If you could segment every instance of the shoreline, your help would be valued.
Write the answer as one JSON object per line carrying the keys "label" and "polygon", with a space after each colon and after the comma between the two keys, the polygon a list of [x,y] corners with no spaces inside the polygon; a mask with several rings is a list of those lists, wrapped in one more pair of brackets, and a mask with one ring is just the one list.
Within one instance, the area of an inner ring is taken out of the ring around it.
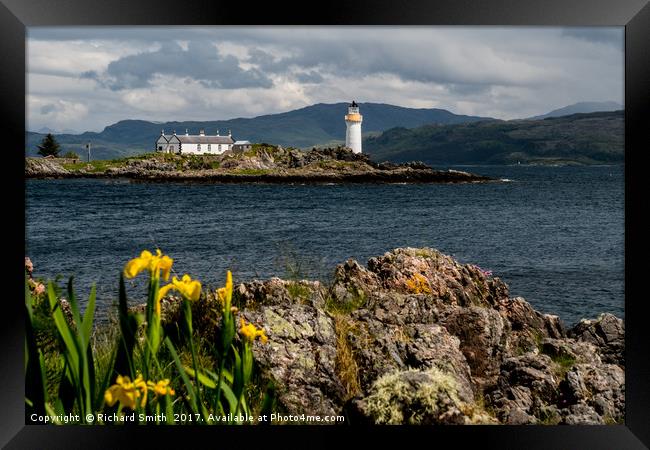
{"label": "shoreline", "polygon": [[194,155],[150,154],[110,161],[95,161],[87,163],[54,158],[25,158],[25,178],[91,178],[110,179],[119,178],[147,182],[178,182],[234,184],[239,183],[291,184],[298,183],[320,184],[325,183],[457,183],[499,181],[489,177],[453,169],[438,170],[419,162],[401,164],[379,163],[370,160],[368,154],[357,154],[345,148],[313,150],[308,152],[266,145],[256,144],[251,151],[242,153],[227,153],[220,155]]}
{"label": "shoreline", "polygon": [[373,184],[460,184],[473,183],[500,182],[501,180],[480,175],[451,173],[442,171],[432,172],[421,171],[398,174],[370,173],[338,174],[271,174],[249,175],[227,173],[215,174],[127,174],[112,175],[104,173],[66,174],[51,175],[47,174],[26,174],[25,179],[55,180],[60,179],[92,179],[115,180],[128,180],[132,182],[143,182],[162,183],[166,182],[177,183],[239,184]]}

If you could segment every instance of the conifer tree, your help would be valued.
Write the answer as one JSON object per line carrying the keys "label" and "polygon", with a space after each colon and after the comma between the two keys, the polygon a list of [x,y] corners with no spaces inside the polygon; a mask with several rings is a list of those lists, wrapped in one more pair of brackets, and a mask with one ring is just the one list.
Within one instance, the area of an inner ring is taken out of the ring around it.
{"label": "conifer tree", "polygon": [[51,133],[48,133],[41,143],[38,147],[38,154],[44,157],[51,155],[57,157],[61,149],[59,144]]}

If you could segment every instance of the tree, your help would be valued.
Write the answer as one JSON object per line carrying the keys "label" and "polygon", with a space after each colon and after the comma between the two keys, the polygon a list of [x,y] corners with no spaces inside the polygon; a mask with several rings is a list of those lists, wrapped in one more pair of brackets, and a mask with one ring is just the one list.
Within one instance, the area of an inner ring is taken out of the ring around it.
{"label": "tree", "polygon": [[51,133],[48,133],[41,143],[38,147],[38,154],[45,157],[51,155],[57,157],[61,149],[59,144]]}
{"label": "tree", "polygon": [[65,153],[63,157],[65,158],[72,159],[80,159],[79,155],[76,153],[71,151],[67,151],[69,152]]}

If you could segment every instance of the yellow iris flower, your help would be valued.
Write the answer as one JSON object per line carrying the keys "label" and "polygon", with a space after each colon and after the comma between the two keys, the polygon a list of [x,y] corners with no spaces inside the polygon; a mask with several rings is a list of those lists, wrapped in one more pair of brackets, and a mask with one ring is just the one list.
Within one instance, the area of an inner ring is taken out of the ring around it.
{"label": "yellow iris flower", "polygon": [[124,268],[124,275],[128,278],[133,278],[139,274],[142,270],[149,270],[154,277],[158,277],[160,274],[160,270],[162,270],[162,276],[164,280],[168,280],[170,275],[171,268],[173,263],[173,259],[166,255],[163,255],[160,249],[156,249],[156,256],[147,250],[141,252],[140,256],[129,261]]}
{"label": "yellow iris flower", "polygon": [[240,332],[246,341],[247,340],[250,344],[259,336],[261,343],[265,343],[269,340],[265,333],[265,329],[258,329],[251,323],[246,324],[245,320],[241,317],[241,325]]}
{"label": "yellow iris flower", "polygon": [[167,394],[175,395],[174,389],[169,386],[170,381],[169,379],[165,379],[155,383],[152,381],[147,382],[147,387],[157,395],[163,396]]}
{"label": "yellow iris flower", "polygon": [[119,401],[122,406],[135,410],[137,404],[137,400],[141,398],[140,403],[141,407],[145,406],[147,399],[147,386],[141,375],[138,375],[135,380],[131,381],[129,377],[119,375],[116,380],[116,383],[110,387],[105,391],[104,399],[108,406],[112,406]]}
{"label": "yellow iris flower", "polygon": [[174,276],[172,282],[160,288],[158,292],[158,297],[156,301],[155,310],[157,315],[160,316],[160,303],[162,298],[172,289],[178,291],[182,296],[191,301],[196,301],[200,298],[201,290],[201,283],[197,280],[192,280],[189,275],[185,274],[181,280]]}
{"label": "yellow iris flower", "polygon": [[232,298],[233,284],[231,271],[227,270],[226,283],[225,287],[219,288],[217,291],[217,295],[220,302],[224,308],[229,305]]}

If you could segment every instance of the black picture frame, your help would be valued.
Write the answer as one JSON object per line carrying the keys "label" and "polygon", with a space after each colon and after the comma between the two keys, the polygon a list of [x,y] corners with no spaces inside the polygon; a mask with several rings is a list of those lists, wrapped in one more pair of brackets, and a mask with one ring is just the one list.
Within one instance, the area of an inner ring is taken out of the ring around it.
{"label": "black picture frame", "polygon": [[[386,0],[307,3],[285,6],[270,2],[257,5],[248,2],[147,0],[138,2],[121,0],[0,0],[1,109],[4,147],[3,197],[8,206],[4,215],[5,242],[10,244],[5,252],[7,291],[3,306],[1,385],[4,392],[0,414],[0,443],[9,448],[119,448],[127,446],[195,446],[204,438],[211,445],[246,445],[265,446],[274,441],[288,447],[320,444],[341,445],[342,432],[386,443],[390,441],[441,448],[446,442],[455,447],[472,444],[485,448],[641,449],[650,446],[650,359],[647,347],[649,331],[644,313],[644,265],[634,264],[636,253],[640,255],[645,232],[641,214],[647,203],[640,186],[644,178],[642,160],[646,147],[644,138],[650,127],[650,4],[645,0],[608,1],[604,0],[517,0],[471,1],[467,0],[391,2]],[[25,233],[24,156],[18,149],[25,144],[25,27],[41,26],[136,25],[460,25],[625,26],[625,233],[626,411],[625,425],[587,426],[508,426],[355,428],[337,427],[250,427],[226,428],[164,427],[155,431],[146,427],[99,427],[24,425],[24,377],[23,266]],[[293,433],[300,433],[304,438],[297,440]]]}

